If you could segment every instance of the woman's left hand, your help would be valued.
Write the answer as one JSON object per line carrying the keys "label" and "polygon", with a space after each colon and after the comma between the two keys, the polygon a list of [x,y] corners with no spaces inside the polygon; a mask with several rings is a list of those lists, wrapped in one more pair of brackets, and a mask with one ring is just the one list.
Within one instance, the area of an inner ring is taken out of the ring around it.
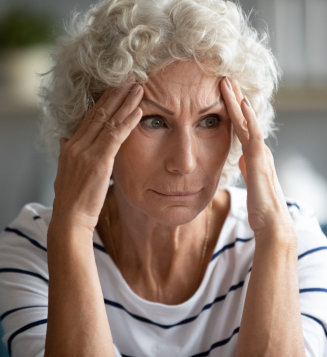
{"label": "woman's left hand", "polygon": [[239,165],[247,187],[247,203],[249,223],[255,235],[257,241],[262,237],[272,236],[273,237],[283,237],[286,242],[289,237],[292,241],[295,235],[293,226],[286,202],[279,183],[275,169],[272,153],[265,143],[262,131],[257,121],[255,112],[247,99],[243,97],[238,83],[234,80],[229,80],[225,77],[221,82],[220,87],[223,98],[234,129],[241,143],[243,155],[240,157]]}

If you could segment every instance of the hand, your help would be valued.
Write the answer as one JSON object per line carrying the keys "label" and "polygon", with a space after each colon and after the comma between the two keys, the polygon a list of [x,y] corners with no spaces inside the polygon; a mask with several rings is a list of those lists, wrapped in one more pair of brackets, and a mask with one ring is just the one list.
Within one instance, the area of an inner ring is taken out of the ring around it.
{"label": "hand", "polygon": [[273,157],[271,152],[264,142],[263,134],[256,119],[256,115],[249,102],[242,94],[237,81],[224,78],[221,82],[220,88],[230,117],[235,131],[241,143],[243,155],[240,157],[239,165],[247,187],[247,205],[249,222],[257,240],[261,237],[270,235],[276,237],[290,237],[294,238],[294,231],[292,222],[275,170]]}
{"label": "hand", "polygon": [[53,217],[58,218],[56,222],[65,222],[69,225],[73,224],[83,228],[87,228],[93,235],[108,189],[115,157],[121,145],[140,121],[143,111],[138,107],[143,95],[143,89],[139,84],[132,87],[127,87],[106,90],[94,107],[88,112],[78,129],[70,139],[61,139],[61,146],[59,158],[57,176],[55,182],[55,195]]}

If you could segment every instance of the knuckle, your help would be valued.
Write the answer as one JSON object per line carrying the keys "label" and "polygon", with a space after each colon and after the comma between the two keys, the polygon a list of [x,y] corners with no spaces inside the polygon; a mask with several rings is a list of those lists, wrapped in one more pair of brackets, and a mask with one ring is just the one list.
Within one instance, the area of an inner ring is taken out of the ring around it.
{"label": "knuckle", "polygon": [[262,132],[258,130],[258,131],[255,132],[253,136],[253,139],[259,142],[263,142],[262,143],[264,142],[264,137]]}
{"label": "knuckle", "polygon": [[95,109],[92,118],[92,122],[98,123],[97,122],[103,123],[106,119],[108,117],[108,113],[106,113],[105,109],[102,107]]}
{"label": "knuckle", "polygon": [[120,123],[119,122],[115,116],[113,116],[110,120],[106,121],[104,125],[104,128],[108,133],[117,131]]}
{"label": "knuckle", "polygon": [[123,131],[130,130],[132,126],[131,120],[127,120],[125,121],[121,124],[122,130]]}
{"label": "knuckle", "polygon": [[122,141],[120,139],[120,137],[121,136],[119,130],[115,129],[117,128],[113,129],[111,127],[111,130],[107,130],[107,135],[110,139],[110,141],[118,142]]}
{"label": "knuckle", "polygon": [[67,149],[65,155],[67,157],[70,159],[71,159],[75,160],[79,155],[79,147],[78,149],[77,145],[72,145],[68,148]]}

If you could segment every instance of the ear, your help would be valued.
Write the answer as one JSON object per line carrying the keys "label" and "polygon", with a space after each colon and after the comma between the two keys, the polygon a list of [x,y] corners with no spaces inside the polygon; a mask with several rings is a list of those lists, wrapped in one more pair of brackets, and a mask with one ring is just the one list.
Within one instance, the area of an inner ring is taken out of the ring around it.
{"label": "ear", "polygon": [[243,177],[246,185],[247,185],[247,181],[246,166],[244,158],[244,156],[242,155],[239,160],[239,167]]}

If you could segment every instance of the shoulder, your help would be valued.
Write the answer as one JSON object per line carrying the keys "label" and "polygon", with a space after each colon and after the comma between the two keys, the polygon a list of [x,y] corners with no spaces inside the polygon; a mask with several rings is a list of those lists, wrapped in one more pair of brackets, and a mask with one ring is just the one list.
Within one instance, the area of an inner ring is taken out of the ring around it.
{"label": "shoulder", "polygon": [[34,222],[42,222],[47,224],[45,225],[48,225],[51,219],[52,213],[52,207],[47,207],[41,204],[37,203],[29,203],[24,206],[23,207],[17,216],[13,221],[12,224],[16,224],[23,223],[30,225],[31,225],[32,220]]}
{"label": "shoulder", "polygon": [[[289,197],[285,197],[286,203],[296,231],[298,236],[299,250],[305,250],[318,244],[326,245],[327,241],[325,236],[322,231],[312,208],[300,201]],[[242,224],[250,229],[248,221],[247,204],[247,193],[246,189],[237,187],[228,187],[226,188],[230,195],[231,199],[231,203],[230,214]]]}
{"label": "shoulder", "polygon": [[36,285],[42,285],[48,282],[47,251],[47,232],[52,210],[39,204],[33,203],[25,205],[18,215],[4,230],[0,236],[0,288],[13,284],[29,284],[27,277],[32,278]]}
{"label": "shoulder", "polygon": [[326,297],[327,291],[327,240],[312,209],[302,203],[292,199],[287,199],[289,211],[293,220],[298,239],[298,275],[301,315],[306,352],[310,351],[312,355],[319,356],[325,355],[326,348],[327,324],[327,301]]}
{"label": "shoulder", "polygon": [[23,207],[16,218],[7,226],[1,234],[0,242],[1,252],[7,247],[11,246],[17,249],[21,247],[27,249],[33,246],[45,251],[46,251],[47,232],[49,223],[51,219],[52,211],[52,207],[46,207],[37,203],[30,203]]}
{"label": "shoulder", "polygon": [[298,237],[299,260],[306,255],[308,255],[313,250],[317,251],[321,250],[325,250],[326,257],[327,259],[327,240],[321,228],[313,210],[313,209],[304,203],[290,198],[286,198],[288,209],[294,224],[295,229]]}
{"label": "shoulder", "polygon": [[47,232],[52,210],[39,204],[32,203],[23,207],[18,215],[4,230],[0,236],[0,310],[1,322],[4,332],[3,340],[7,345],[9,350],[14,348],[17,355],[35,355],[44,349],[44,338],[46,330],[47,307],[48,301],[48,286],[49,278],[47,260]]}

